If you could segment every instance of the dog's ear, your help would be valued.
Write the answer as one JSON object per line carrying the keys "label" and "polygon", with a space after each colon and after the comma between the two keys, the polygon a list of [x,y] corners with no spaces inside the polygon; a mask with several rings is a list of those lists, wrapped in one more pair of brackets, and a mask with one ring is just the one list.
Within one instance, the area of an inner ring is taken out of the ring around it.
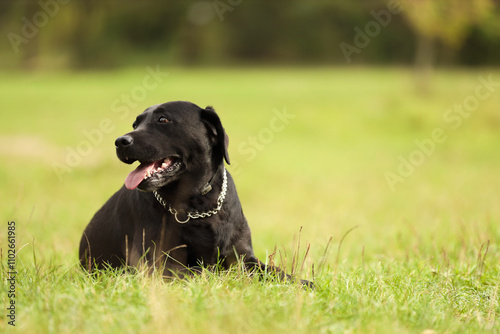
{"label": "dog's ear", "polygon": [[230,164],[228,152],[228,148],[229,140],[227,135],[221,123],[220,119],[213,108],[211,106],[207,106],[206,108],[201,110],[201,118],[204,123],[207,127],[210,134],[212,134],[217,146],[220,148],[222,155],[227,163]]}

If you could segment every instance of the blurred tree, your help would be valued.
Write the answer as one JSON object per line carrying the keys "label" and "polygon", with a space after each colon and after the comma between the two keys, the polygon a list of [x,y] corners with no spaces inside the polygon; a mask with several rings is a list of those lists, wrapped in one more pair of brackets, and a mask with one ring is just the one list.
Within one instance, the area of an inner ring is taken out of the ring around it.
{"label": "blurred tree", "polygon": [[460,60],[462,64],[473,65],[486,65],[497,64],[500,57],[499,53],[500,47],[500,0],[495,0],[495,5],[492,11],[490,11],[485,19],[476,27],[472,30],[466,41],[467,52],[462,52],[460,55]]}
{"label": "blurred tree", "polygon": [[25,2],[21,2],[16,5],[11,6],[10,8],[6,7],[5,10],[11,10],[23,16],[20,18],[21,28],[15,32],[17,41],[13,43],[18,45],[14,49],[19,50],[21,66],[27,68],[37,67],[39,52],[39,27],[34,22],[35,15],[39,12],[39,7],[37,3],[33,1],[29,1]]}
{"label": "blurred tree", "polygon": [[425,89],[429,79],[435,59],[435,46],[437,41],[441,42],[452,49],[458,49],[464,41],[472,26],[480,24],[488,15],[492,10],[494,5],[491,0],[443,0],[439,1],[431,0],[405,0],[403,3],[403,13],[416,35],[416,47],[415,62],[418,75],[418,84],[421,89]]}
{"label": "blurred tree", "polygon": [[71,49],[73,50],[74,56],[74,67],[87,67],[92,57],[89,47],[89,40],[91,36],[89,32],[92,26],[88,23],[93,23],[92,16],[95,11],[96,4],[96,0],[83,0],[75,3],[77,7],[78,16],[77,14],[74,21],[74,30]]}
{"label": "blurred tree", "polygon": [[404,14],[392,15],[391,20],[356,58],[356,63],[410,65],[414,54],[422,74],[440,60],[442,65],[451,63],[451,57],[443,58],[442,54],[457,54],[457,64],[500,65],[500,14],[494,10],[499,8],[499,0],[310,0],[245,1],[239,0],[194,0],[190,1],[170,0],[121,0],[83,0],[73,1],[51,0],[0,1],[0,31],[4,38],[0,39],[0,65],[6,68],[14,65],[29,66],[41,66],[102,67],[136,65],[154,62],[161,63],[195,65],[256,64],[346,64],[345,58],[337,46],[343,42],[353,43],[353,28],[365,29],[374,19],[372,13],[387,9],[388,1],[402,4]]}

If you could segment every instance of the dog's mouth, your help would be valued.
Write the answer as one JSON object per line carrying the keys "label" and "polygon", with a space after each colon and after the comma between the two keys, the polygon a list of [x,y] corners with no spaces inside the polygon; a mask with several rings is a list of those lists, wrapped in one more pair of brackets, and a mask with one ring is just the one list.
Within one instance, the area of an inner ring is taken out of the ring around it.
{"label": "dog's mouth", "polygon": [[176,172],[180,168],[181,164],[181,160],[177,157],[171,156],[158,161],[150,162],[141,162],[139,166],[126,177],[125,184],[126,188],[131,190],[135,189],[143,182],[155,180],[159,180],[164,177]]}

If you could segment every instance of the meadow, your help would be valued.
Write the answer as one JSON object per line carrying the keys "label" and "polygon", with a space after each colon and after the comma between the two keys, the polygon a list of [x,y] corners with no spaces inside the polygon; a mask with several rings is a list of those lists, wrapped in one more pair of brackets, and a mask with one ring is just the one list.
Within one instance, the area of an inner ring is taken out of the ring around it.
{"label": "meadow", "polygon": [[[11,333],[365,333],[465,333],[498,332],[500,269],[500,71],[491,69],[437,70],[425,93],[416,91],[413,72],[404,68],[173,68],[155,66],[84,72],[39,72],[5,71],[0,74],[0,213],[1,277],[0,302],[0,332]],[[164,282],[160,277],[107,271],[90,278],[78,265],[77,252],[81,233],[94,213],[123,183],[132,166],[119,163],[114,150],[114,139],[130,130],[134,117],[148,106],[172,100],[188,100],[201,106],[212,105],[220,116],[229,138],[230,167],[250,226],[257,257],[275,262],[299,276],[316,281],[314,291],[270,277],[251,278],[237,266],[228,271],[207,271],[191,279]],[[15,279],[10,281],[9,244],[16,243]],[[12,299],[15,303],[15,327],[10,326],[9,309]],[[10,294],[13,282],[16,296]]]}

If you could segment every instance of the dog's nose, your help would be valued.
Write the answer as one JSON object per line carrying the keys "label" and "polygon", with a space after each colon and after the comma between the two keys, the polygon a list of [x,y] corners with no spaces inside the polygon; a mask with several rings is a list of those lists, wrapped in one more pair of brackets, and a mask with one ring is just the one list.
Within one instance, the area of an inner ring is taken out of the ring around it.
{"label": "dog's nose", "polygon": [[133,142],[133,137],[129,135],[125,135],[116,139],[115,144],[116,147],[125,147],[131,145]]}

